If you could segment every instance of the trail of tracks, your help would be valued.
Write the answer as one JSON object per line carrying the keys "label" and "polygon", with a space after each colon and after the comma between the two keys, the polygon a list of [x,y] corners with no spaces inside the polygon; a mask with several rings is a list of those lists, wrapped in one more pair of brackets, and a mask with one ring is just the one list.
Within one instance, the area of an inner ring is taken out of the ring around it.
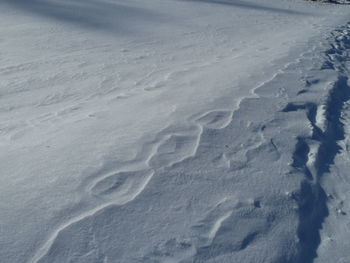
{"label": "trail of tracks", "polygon": [[293,167],[304,175],[299,194],[296,198],[299,208],[299,222],[298,235],[300,242],[300,250],[298,258],[296,262],[312,262],[317,256],[317,251],[318,247],[322,241],[320,234],[322,230],[322,224],[329,214],[327,206],[327,194],[324,189],[322,183],[322,177],[327,176],[332,176],[331,167],[334,163],[336,155],[344,150],[338,143],[345,139],[345,132],[344,125],[342,121],[344,106],[350,99],[350,95],[348,62],[350,58],[350,41],[349,32],[350,24],[332,32],[330,39],[332,47],[325,52],[324,61],[320,71],[327,71],[333,75],[334,80],[327,83],[326,90],[326,96],[321,99],[308,100],[306,93],[312,91],[318,83],[322,82],[322,78],[313,80],[313,82],[307,82],[304,95],[300,95],[296,103],[291,102],[284,108],[284,112],[296,111],[300,110],[304,112],[310,124],[311,132],[308,136],[298,136],[297,143],[293,157]]}

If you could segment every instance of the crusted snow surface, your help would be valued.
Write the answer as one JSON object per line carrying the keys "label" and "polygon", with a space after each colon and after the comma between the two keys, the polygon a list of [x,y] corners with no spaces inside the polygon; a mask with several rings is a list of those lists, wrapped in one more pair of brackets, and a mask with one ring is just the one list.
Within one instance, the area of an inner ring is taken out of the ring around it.
{"label": "crusted snow surface", "polygon": [[335,5],[292,0],[0,0],[0,262],[10,263],[115,262],[202,262],[273,263],[350,262],[348,235],[350,229],[349,183],[349,128],[350,124],[348,70],[350,42],[350,26],[346,23],[350,10],[346,5]]}

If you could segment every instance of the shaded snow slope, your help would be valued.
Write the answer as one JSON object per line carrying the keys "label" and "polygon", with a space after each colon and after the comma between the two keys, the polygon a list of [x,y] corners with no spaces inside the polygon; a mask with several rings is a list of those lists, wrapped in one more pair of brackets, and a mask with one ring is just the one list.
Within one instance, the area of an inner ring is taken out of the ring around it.
{"label": "shaded snow slope", "polygon": [[[322,183],[334,163],[345,166],[337,141],[345,140],[346,129],[340,122],[347,99],[347,78],[346,63],[341,60],[348,47],[347,27],[334,31],[335,26],[344,23],[350,11],[337,5],[318,5],[302,1],[282,0],[219,1],[201,0],[104,1],[2,0],[0,4],[0,160],[1,166],[0,189],[0,262],[304,262],[313,262],[319,249],[320,262],[327,262],[331,245],[321,242],[328,231],[344,239],[327,204],[327,189],[333,185],[336,192],[345,191],[333,181]],[[345,244],[334,257],[347,257]],[[321,223],[327,225],[325,232],[321,231]]]}

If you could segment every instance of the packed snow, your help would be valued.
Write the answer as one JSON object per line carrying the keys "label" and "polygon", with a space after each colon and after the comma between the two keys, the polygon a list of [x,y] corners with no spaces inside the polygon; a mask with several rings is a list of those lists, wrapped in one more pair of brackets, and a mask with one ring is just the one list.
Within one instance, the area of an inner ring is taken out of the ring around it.
{"label": "packed snow", "polygon": [[350,175],[350,88],[349,84],[350,34],[350,5],[295,0],[0,0],[0,262],[9,263],[99,263],[211,262],[226,263],[350,263]]}

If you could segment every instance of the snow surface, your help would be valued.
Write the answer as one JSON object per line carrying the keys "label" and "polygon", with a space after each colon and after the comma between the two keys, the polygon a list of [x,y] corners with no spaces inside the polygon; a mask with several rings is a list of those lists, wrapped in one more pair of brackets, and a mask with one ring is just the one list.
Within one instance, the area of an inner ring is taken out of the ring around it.
{"label": "snow surface", "polygon": [[311,263],[350,263],[350,207],[349,202],[350,125],[348,69],[350,43],[349,6],[322,4],[299,0],[7,0],[0,0],[0,13],[0,262],[12,263],[31,262],[105,262],[164,262]]}

